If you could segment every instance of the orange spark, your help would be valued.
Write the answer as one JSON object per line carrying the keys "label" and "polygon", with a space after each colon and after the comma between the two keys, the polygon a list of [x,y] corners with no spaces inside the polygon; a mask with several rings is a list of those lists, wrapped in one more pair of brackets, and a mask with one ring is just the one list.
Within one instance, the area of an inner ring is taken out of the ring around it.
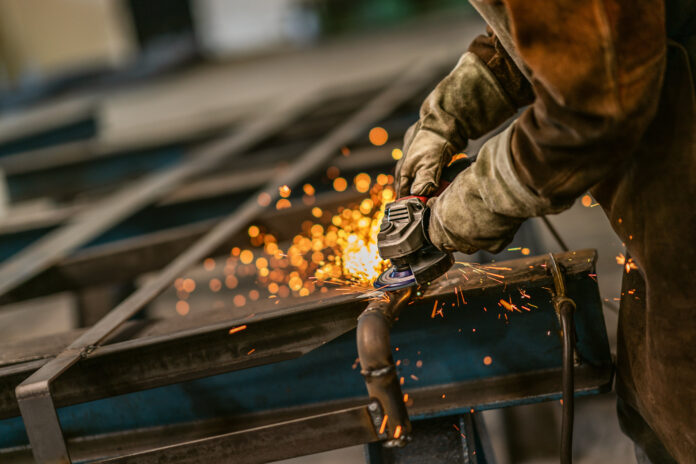
{"label": "orange spark", "polygon": [[379,433],[380,435],[384,433],[385,431],[388,419],[388,415],[384,414],[386,415],[384,416],[380,426]]}
{"label": "orange spark", "polygon": [[457,161],[464,158],[468,158],[468,156],[464,153],[459,153],[455,155],[451,158],[451,159],[447,165],[448,167],[450,166]]}
{"label": "orange spark", "polygon": [[513,305],[507,301],[502,299],[501,298],[499,302],[506,310],[511,311],[513,311]]}
{"label": "orange spark", "polygon": [[438,300],[435,300],[431,316],[431,318],[434,318],[437,313]]}
{"label": "orange spark", "polygon": [[230,329],[229,332],[230,335],[244,330],[247,328],[247,325],[242,325]]}

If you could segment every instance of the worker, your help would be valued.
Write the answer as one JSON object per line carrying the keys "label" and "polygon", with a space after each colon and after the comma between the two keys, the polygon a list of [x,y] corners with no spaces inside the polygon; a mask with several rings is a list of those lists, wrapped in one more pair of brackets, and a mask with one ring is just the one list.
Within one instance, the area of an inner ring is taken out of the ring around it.
{"label": "worker", "polygon": [[503,250],[525,218],[562,212],[589,189],[627,249],[618,329],[617,372],[618,413],[622,430],[635,441],[638,462],[696,463],[696,204],[696,78],[690,69],[696,69],[696,0],[559,0],[548,2],[521,0],[486,1],[470,0],[489,23],[488,34],[476,38],[448,76],[441,81],[422,104],[419,121],[406,133],[402,158],[395,169],[398,195],[428,195],[435,191],[443,167],[466,146],[467,140],[479,138],[521,112],[517,120],[485,142],[472,166],[459,174],[443,194],[428,201],[431,211],[428,227],[429,240],[441,250],[466,252]]}

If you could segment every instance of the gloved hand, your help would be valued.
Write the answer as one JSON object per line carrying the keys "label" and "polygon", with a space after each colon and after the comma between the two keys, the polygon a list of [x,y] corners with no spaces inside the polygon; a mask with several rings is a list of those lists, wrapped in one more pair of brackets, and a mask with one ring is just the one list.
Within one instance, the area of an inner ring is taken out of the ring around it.
{"label": "gloved hand", "polygon": [[513,164],[510,151],[510,139],[514,130],[514,123],[504,131],[493,137],[484,144],[472,166],[460,173],[442,194],[429,200],[428,205],[431,209],[428,230],[429,239],[437,248],[446,251],[460,251],[469,254],[481,249],[495,253],[501,251],[513,238],[516,231],[524,220],[530,217],[559,212],[570,207],[573,202],[572,198],[560,203],[552,203],[549,199],[538,196],[520,181]]}
{"label": "gloved hand", "polygon": [[449,162],[453,155],[464,149],[469,139],[478,138],[501,124],[515,113],[516,107],[507,95],[495,77],[482,61],[475,54],[468,52],[462,56],[454,69],[436,87],[425,100],[420,108],[420,120],[407,131],[404,138],[403,157],[397,164],[395,174],[397,195],[401,196],[414,195],[429,195],[437,188],[442,170]]}

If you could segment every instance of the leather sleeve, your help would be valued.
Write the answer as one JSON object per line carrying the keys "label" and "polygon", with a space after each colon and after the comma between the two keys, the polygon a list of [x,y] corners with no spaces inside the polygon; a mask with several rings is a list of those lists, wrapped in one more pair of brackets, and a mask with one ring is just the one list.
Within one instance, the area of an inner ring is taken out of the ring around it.
{"label": "leather sleeve", "polygon": [[485,35],[481,35],[475,38],[470,45],[468,51],[476,54],[495,76],[510,99],[519,108],[528,105],[534,101],[534,94],[531,85],[521,72],[500,43],[491,28],[487,26],[487,31]]}
{"label": "leather sleeve", "polygon": [[518,53],[531,72],[531,82],[536,99],[515,124],[510,147],[515,167],[521,181],[535,193],[559,203],[577,197],[622,164],[630,156],[656,111],[665,67],[666,39],[663,2],[659,0],[630,1],[626,0],[558,0],[551,2],[523,0],[504,0],[509,15],[511,31]]}

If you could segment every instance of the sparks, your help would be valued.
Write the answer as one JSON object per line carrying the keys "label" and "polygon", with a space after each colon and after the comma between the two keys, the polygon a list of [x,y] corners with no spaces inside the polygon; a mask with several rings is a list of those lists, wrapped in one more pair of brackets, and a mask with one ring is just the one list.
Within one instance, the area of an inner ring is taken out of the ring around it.
{"label": "sparks", "polygon": [[230,335],[244,330],[247,329],[247,325],[242,325],[230,329],[229,332]]}
{"label": "sparks", "polygon": [[451,159],[447,165],[447,167],[451,166],[454,163],[459,160],[464,158],[468,158],[468,156],[464,153],[459,153],[455,155],[451,157]]}
{"label": "sparks", "polygon": [[435,318],[436,314],[438,314],[437,308],[438,304],[438,300],[435,300],[431,316],[431,318]]}
{"label": "sparks", "polygon": [[622,253],[615,257],[617,264],[622,265],[627,273],[630,273],[631,270],[635,270],[639,268],[632,258],[626,258]]}
{"label": "sparks", "polygon": [[384,416],[380,426],[379,433],[380,435],[384,433],[385,431],[388,419],[388,415],[384,414],[386,415]]}
{"label": "sparks", "polygon": [[503,306],[506,310],[511,311],[516,311],[520,312],[515,304],[514,305],[511,301],[507,301],[503,299],[500,299],[499,304]]}

